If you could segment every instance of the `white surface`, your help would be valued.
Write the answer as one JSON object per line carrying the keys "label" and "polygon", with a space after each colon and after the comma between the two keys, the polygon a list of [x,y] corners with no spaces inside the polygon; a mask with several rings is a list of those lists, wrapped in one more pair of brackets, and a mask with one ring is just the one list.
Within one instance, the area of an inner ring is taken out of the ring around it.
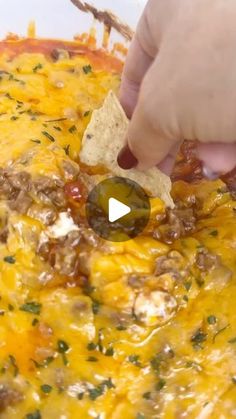
{"label": "white surface", "polygon": [[114,198],[109,198],[108,205],[108,216],[109,222],[114,222],[120,219],[131,212],[131,211],[130,207],[124,204],[120,201]]}
{"label": "white surface", "polygon": [[78,231],[79,229],[77,225],[74,222],[72,218],[68,212],[60,212],[58,218],[55,223],[51,226],[44,232],[43,233],[50,238],[58,238],[63,237],[67,235],[73,231]]}
{"label": "white surface", "polygon": [[[37,34],[40,37],[45,37],[71,39],[76,34],[88,31],[93,23],[93,18],[90,14],[86,14],[77,9],[69,0],[0,0],[0,38],[4,38],[9,31],[21,35],[26,35],[29,22],[33,20],[36,22]],[[135,29],[136,24],[146,2],[146,0],[87,0],[87,2],[92,4],[98,8],[104,10],[110,10],[116,14],[121,19]],[[102,30],[102,25],[98,24],[98,32]]]}

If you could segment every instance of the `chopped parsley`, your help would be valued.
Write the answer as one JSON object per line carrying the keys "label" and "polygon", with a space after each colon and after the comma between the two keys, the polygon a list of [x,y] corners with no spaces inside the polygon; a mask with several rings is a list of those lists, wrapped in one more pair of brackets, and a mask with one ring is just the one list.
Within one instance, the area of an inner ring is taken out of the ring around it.
{"label": "chopped parsley", "polygon": [[111,378],[109,376],[109,378],[103,381],[102,384],[108,388],[108,389],[115,388],[115,385],[113,383]]}
{"label": "chopped parsley", "polygon": [[196,282],[200,289],[204,284],[205,282],[203,278],[199,276],[195,278]]}
{"label": "chopped parsley", "polygon": [[157,384],[156,383],[155,389],[158,391],[162,390],[166,384],[166,381],[165,380],[161,378]]}
{"label": "chopped parsley", "polygon": [[85,74],[88,74],[92,72],[92,68],[91,65],[85,65],[84,67],[83,65],[83,70]]}
{"label": "chopped parsley", "polygon": [[41,141],[37,139],[32,139],[29,141],[39,144],[41,144]]}
{"label": "chopped parsley", "polygon": [[19,119],[19,117],[14,115],[12,116],[11,116],[10,120],[14,121],[18,119]]}
{"label": "chopped parsley", "polygon": [[209,315],[207,318],[207,320],[208,324],[212,325],[216,324],[217,320],[216,316],[212,315]]}
{"label": "chopped parsley", "polygon": [[33,72],[35,72],[35,73],[39,70],[43,68],[43,65],[40,63],[39,63],[33,68]]}
{"label": "chopped parsley", "polygon": [[83,291],[85,295],[87,295],[91,296],[92,292],[93,293],[95,289],[95,287],[94,287],[88,282],[84,284],[83,287]]}
{"label": "chopped parsley", "polygon": [[145,419],[145,415],[143,413],[139,412],[138,412],[136,416],[136,419]]}
{"label": "chopped parsley", "polygon": [[144,399],[149,400],[151,399],[151,392],[145,392],[142,396]]}
{"label": "chopped parsley", "polygon": [[29,109],[26,111],[29,116],[31,117],[31,120],[35,120],[38,118],[36,117],[42,114],[41,112],[34,111],[31,109]]}
{"label": "chopped parsley", "polygon": [[59,122],[67,120],[67,117],[63,117],[61,118],[53,119],[45,121],[46,123],[53,122]]}
{"label": "chopped parsley", "polygon": [[95,300],[93,300],[92,304],[92,308],[93,314],[98,314],[100,306],[100,305],[99,301]]}
{"label": "chopped parsley", "polygon": [[152,358],[150,362],[152,368],[155,372],[159,373],[160,367],[163,360],[163,356],[162,353],[159,353],[155,355],[156,356]]}
{"label": "chopped parsley", "polygon": [[123,331],[127,330],[127,327],[123,325],[119,325],[115,328],[119,331]]}
{"label": "chopped parsley", "polygon": [[77,131],[77,129],[75,125],[73,125],[67,130],[71,133],[73,133]]}
{"label": "chopped parsley", "polygon": [[40,385],[42,386],[40,387],[43,393],[48,394],[52,391],[52,386],[48,384],[42,384],[44,385]]}
{"label": "chopped parsley", "polygon": [[58,126],[53,126],[54,129],[58,131],[62,131],[62,129]]}
{"label": "chopped parsley", "polygon": [[40,412],[38,409],[36,410],[32,413],[30,413],[26,414],[25,418],[28,419],[41,419],[42,417]]}
{"label": "chopped parsley", "polygon": [[70,351],[68,350],[70,349],[68,344],[63,340],[58,340],[57,345],[57,349],[60,354],[61,352],[63,362],[65,366],[68,365],[69,362],[66,356],[66,352]]}
{"label": "chopped parsley", "polygon": [[218,236],[218,230],[212,230],[209,234],[214,237]]}
{"label": "chopped parsley", "polygon": [[65,146],[64,149],[66,155],[69,156],[69,154],[70,144],[69,144]]}
{"label": "chopped parsley", "polygon": [[42,131],[42,134],[46,137],[52,142],[55,142],[55,140],[53,136],[46,131]]}
{"label": "chopped parsley", "polygon": [[110,348],[106,349],[105,354],[105,356],[113,356],[114,354],[114,350],[111,346]]}
{"label": "chopped parsley", "polygon": [[40,321],[36,318],[35,317],[32,321],[32,326],[36,326],[39,322]]}
{"label": "chopped parsley", "polygon": [[192,282],[190,281],[186,281],[185,283],[184,281],[184,286],[187,292],[188,291],[189,291],[192,285]]}
{"label": "chopped parsley", "polygon": [[88,390],[89,394],[89,398],[94,401],[95,400],[102,395],[103,395],[104,391],[104,387],[102,385],[98,385],[98,386],[92,389],[90,389]]}
{"label": "chopped parsley", "polygon": [[54,357],[52,356],[47,357],[46,359],[44,359],[42,363],[40,363],[33,359],[32,358],[30,359],[34,364],[36,368],[43,368],[49,365],[54,359]]}
{"label": "chopped parsley", "polygon": [[92,342],[90,342],[89,344],[88,342],[87,349],[90,351],[95,350],[97,346],[96,343]]}
{"label": "chopped parsley", "polygon": [[198,371],[201,371],[202,369],[201,364],[200,366],[197,362],[189,360],[189,361],[186,362],[186,368],[192,368]]}
{"label": "chopped parsley", "polygon": [[19,79],[15,77],[14,76],[14,75],[10,73],[8,79],[10,81],[14,81],[20,83],[22,85],[26,84],[25,83],[24,81]]}
{"label": "chopped parsley", "polygon": [[98,336],[97,347],[100,352],[103,353],[103,349],[102,340],[103,336],[102,335],[102,330],[100,329],[98,333]]}
{"label": "chopped parsley", "polygon": [[16,260],[14,256],[6,256],[5,258],[4,256],[4,260],[3,258],[4,262],[11,264],[13,264],[17,261]]}
{"label": "chopped parsley", "polygon": [[50,363],[54,361],[54,357],[52,356],[47,357],[44,361],[44,366],[46,366],[50,364]]}
{"label": "chopped parsley", "polygon": [[11,93],[6,93],[5,96],[6,97],[10,100],[14,100],[14,98],[9,94]]}
{"label": "chopped parsley", "polygon": [[40,314],[42,306],[42,304],[35,302],[29,302],[20,306],[20,310],[23,311],[31,313],[38,315]]}
{"label": "chopped parsley", "polygon": [[134,355],[129,355],[128,357],[128,361],[136,366],[140,367],[141,365],[140,359],[139,361],[140,356],[138,355],[132,354]]}
{"label": "chopped parsley", "polygon": [[99,397],[104,394],[105,390],[108,389],[115,388],[114,384],[112,382],[111,378],[108,378],[108,379],[101,382],[100,384],[93,388],[88,390],[89,398],[94,401],[95,400]]}
{"label": "chopped parsley", "polygon": [[236,344],[236,337],[233,338],[229,340],[228,339],[228,343],[234,344],[235,342]]}
{"label": "chopped parsley", "polygon": [[202,329],[198,329],[195,334],[191,337],[191,342],[192,342],[195,349],[197,349],[202,348],[201,344],[206,341],[207,338],[207,334],[202,331]]}
{"label": "chopped parsley", "polygon": [[90,113],[89,109],[88,111],[85,111],[84,113],[84,117],[87,117]]}
{"label": "chopped parsley", "polygon": [[98,362],[98,359],[97,358],[93,356],[89,356],[87,359],[88,362]]}
{"label": "chopped parsley", "polygon": [[63,340],[58,340],[57,344],[57,348],[59,353],[64,353],[68,352],[69,348],[70,349],[68,344]]}
{"label": "chopped parsley", "polygon": [[13,305],[9,303],[8,305],[8,309],[9,311],[13,311],[14,310],[14,306]]}
{"label": "chopped parsley", "polygon": [[14,376],[16,377],[18,375],[19,371],[19,369],[16,363],[16,360],[14,356],[10,354],[9,357],[10,362],[13,367],[14,371]]}

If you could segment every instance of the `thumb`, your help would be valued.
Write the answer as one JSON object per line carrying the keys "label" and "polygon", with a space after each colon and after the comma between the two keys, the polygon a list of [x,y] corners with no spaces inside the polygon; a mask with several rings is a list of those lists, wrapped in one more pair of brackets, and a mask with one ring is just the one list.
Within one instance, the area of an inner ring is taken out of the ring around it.
{"label": "thumb", "polygon": [[[145,170],[153,166],[158,165],[163,166],[163,161],[167,160],[174,163],[180,140],[176,134],[177,132],[173,123],[171,127],[170,106],[170,101],[167,96],[163,97],[160,90],[156,85],[156,73],[154,62],[148,71],[142,83],[138,101],[128,128],[126,139],[126,143],[130,151],[128,153],[126,145],[120,152],[118,158],[118,163],[122,168],[127,169],[136,166],[141,170]],[[135,157],[130,159],[130,165],[127,165],[127,154]]]}

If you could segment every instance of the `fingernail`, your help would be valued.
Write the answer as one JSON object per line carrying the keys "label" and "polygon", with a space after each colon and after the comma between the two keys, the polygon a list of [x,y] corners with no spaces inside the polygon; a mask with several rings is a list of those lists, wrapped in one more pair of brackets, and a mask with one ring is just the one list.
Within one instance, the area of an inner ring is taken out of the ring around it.
{"label": "fingernail", "polygon": [[122,169],[127,170],[137,166],[138,162],[138,161],[134,155],[132,153],[128,145],[125,145],[118,154],[117,161],[119,165]]}
{"label": "fingernail", "polygon": [[215,180],[219,178],[219,174],[213,171],[208,167],[205,165],[204,164],[202,168],[202,172],[204,176],[204,177],[210,180]]}

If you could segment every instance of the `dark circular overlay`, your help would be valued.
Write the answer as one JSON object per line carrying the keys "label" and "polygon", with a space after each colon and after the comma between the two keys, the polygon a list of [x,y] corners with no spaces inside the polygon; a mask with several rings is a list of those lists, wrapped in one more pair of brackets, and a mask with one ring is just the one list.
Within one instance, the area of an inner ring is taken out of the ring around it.
{"label": "dark circular overlay", "polygon": [[[96,185],[89,194],[86,204],[86,214],[89,225],[100,237],[109,241],[118,242],[126,241],[135,237],[141,233],[148,223],[150,214],[150,204],[148,196],[142,188],[135,182],[127,178],[119,177],[113,177],[105,180]],[[113,198],[126,205],[130,208],[130,213],[113,222],[109,221],[109,198]]]}

